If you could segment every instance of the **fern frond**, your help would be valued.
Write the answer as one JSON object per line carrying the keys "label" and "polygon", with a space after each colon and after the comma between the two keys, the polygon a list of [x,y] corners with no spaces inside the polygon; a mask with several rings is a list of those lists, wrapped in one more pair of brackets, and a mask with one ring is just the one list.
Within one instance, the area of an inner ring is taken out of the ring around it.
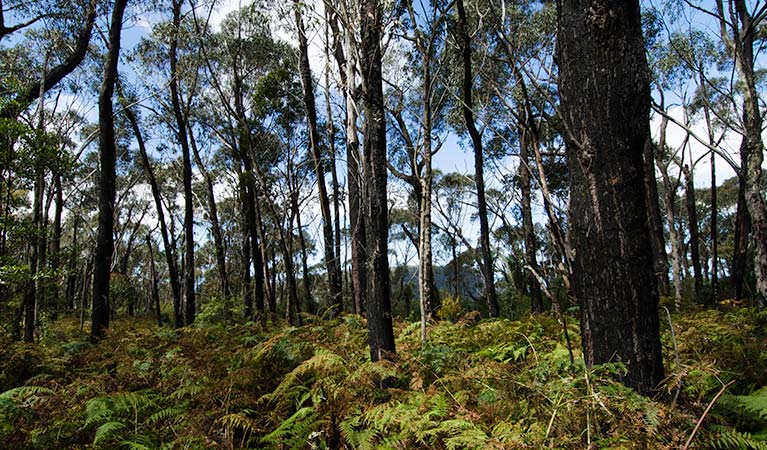
{"label": "fern frond", "polygon": [[167,421],[169,419],[174,419],[182,415],[186,412],[186,408],[174,407],[169,407],[156,412],[149,416],[146,422],[151,425],[155,425],[159,422]]}
{"label": "fern frond", "polygon": [[94,438],[93,443],[94,447],[104,440],[109,440],[115,437],[118,432],[126,428],[126,425],[122,422],[115,421],[111,421],[103,424],[97,428]]}
{"label": "fern frond", "polygon": [[34,396],[53,394],[54,390],[40,386],[22,386],[13,388],[4,392],[0,393],[0,400],[17,401]]}

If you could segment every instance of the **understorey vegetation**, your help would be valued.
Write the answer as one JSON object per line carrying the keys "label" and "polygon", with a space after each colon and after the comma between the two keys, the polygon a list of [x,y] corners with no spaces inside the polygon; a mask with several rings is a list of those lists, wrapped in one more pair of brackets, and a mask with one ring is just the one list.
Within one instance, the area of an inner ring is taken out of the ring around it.
{"label": "understorey vegetation", "polygon": [[[305,314],[301,328],[279,321],[222,321],[219,316],[226,305],[212,303],[203,308],[194,327],[158,329],[152,316],[115,320],[105,339],[92,345],[75,317],[63,317],[45,329],[38,345],[3,342],[0,381],[0,440],[7,449],[83,448],[169,448],[365,449],[376,448],[493,449],[585,448],[638,449],[767,449],[767,350],[765,346],[767,314],[756,309],[722,304],[718,310],[689,309],[671,316],[676,346],[667,319],[662,324],[662,347],[668,376],[651,397],[640,395],[620,382],[626,371],[622,364],[605,364],[586,368],[577,344],[571,361],[561,323],[552,315],[525,315],[516,319],[481,319],[478,313],[458,310],[429,326],[429,342],[421,345],[419,322],[394,321],[397,358],[371,363],[368,351],[366,321],[362,316],[345,314],[330,320]],[[566,316],[570,342],[580,341],[577,322]]]}

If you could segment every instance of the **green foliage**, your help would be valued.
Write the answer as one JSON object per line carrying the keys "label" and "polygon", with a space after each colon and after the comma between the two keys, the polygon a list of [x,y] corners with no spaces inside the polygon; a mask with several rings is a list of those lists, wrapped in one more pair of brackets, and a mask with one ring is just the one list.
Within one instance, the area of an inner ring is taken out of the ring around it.
{"label": "green foliage", "polygon": [[461,305],[459,297],[447,296],[442,299],[439,309],[435,313],[440,320],[444,320],[454,322],[463,314],[463,309]]}
{"label": "green foliage", "polygon": [[[397,448],[476,449],[585,448],[638,449],[680,449],[724,380],[741,379],[714,406],[695,438],[696,449],[764,449],[767,417],[767,388],[757,384],[746,361],[761,365],[762,317],[748,310],[725,312],[701,312],[674,318],[680,352],[680,367],[673,366],[657,400],[638,395],[620,383],[626,367],[616,363],[586,369],[575,348],[576,364],[571,363],[558,321],[548,315],[527,316],[520,320],[480,320],[468,312],[455,323],[443,320],[429,325],[427,345],[421,345],[418,323],[395,322],[398,353],[396,360],[370,363],[364,319],[349,315],[328,321],[309,315],[303,328],[256,323],[156,329],[150,318],[128,323],[117,320],[108,338],[96,345],[85,344],[78,335],[77,319],[65,318],[53,324],[51,332],[60,341],[40,346],[9,346],[3,355],[18,366],[26,360],[25,371],[4,379],[12,383],[0,397],[0,438],[12,448],[261,448],[265,449],[306,448],[393,449]],[[720,360],[743,345],[750,350],[749,359],[738,355]],[[572,341],[579,342],[577,324],[569,318]],[[683,390],[673,408],[669,399],[678,386]],[[674,360],[667,334],[663,335],[668,360]]]}

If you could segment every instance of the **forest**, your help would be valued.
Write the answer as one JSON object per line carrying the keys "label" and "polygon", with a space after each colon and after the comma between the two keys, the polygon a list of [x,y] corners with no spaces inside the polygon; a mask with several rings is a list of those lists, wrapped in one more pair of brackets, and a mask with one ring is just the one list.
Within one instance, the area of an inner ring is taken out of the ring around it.
{"label": "forest", "polygon": [[767,189],[765,151],[767,1],[757,0],[76,0],[0,0],[0,449],[712,449],[767,449]]}

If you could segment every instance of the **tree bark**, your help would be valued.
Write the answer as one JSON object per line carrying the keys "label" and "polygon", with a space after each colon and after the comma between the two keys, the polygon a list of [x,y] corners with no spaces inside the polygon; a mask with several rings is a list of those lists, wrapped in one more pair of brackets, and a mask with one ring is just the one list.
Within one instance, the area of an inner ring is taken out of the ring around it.
{"label": "tree bark", "polygon": [[[525,129],[520,129],[520,162],[518,173],[520,187],[521,199],[522,224],[524,233],[525,249],[525,256],[526,264],[537,273],[539,269],[537,261],[537,243],[532,216],[531,199],[531,183],[530,185],[531,173],[528,155],[528,144]],[[544,307],[540,283],[535,275],[526,270],[527,276],[527,282],[531,303],[531,312],[538,314],[544,312]],[[522,117],[526,119],[526,113]]]}
{"label": "tree bark", "polygon": [[112,98],[117,77],[122,26],[127,0],[115,0],[113,8],[109,33],[109,49],[99,96],[99,146],[100,150],[99,205],[97,244],[94,259],[93,292],[91,323],[91,340],[95,341],[103,337],[105,330],[109,327],[110,311],[109,299],[110,271],[113,249],[114,208],[116,193],[116,141],[114,123]]}
{"label": "tree bark", "polygon": [[151,295],[152,303],[154,306],[158,327],[162,327],[162,318],[160,306],[160,299],[159,294],[158,279],[155,264],[151,235],[147,233],[146,242],[148,247],[150,264],[150,273]]}
{"label": "tree bark", "polygon": [[194,321],[196,312],[195,295],[194,222],[194,212],[192,186],[192,172],[190,151],[187,133],[187,122],[182,110],[179,89],[177,64],[178,36],[181,24],[181,0],[173,0],[173,35],[171,39],[169,54],[170,64],[170,84],[171,102],[176,124],[176,132],[182,152],[183,171],[184,207],[184,234],[185,254],[184,277],[184,295],[185,299],[184,318],[185,325],[190,326]]}
{"label": "tree bark", "polygon": [[690,246],[694,277],[694,288],[695,298],[699,300],[701,296],[703,284],[703,279],[699,245],[700,235],[694,185],[693,182],[693,173],[686,164],[683,168],[685,180],[685,195],[688,220],[688,228],[690,239]]}
{"label": "tree bark", "polygon": [[294,0],[295,23],[298,31],[299,49],[299,63],[300,73],[303,90],[303,99],[309,130],[309,141],[317,182],[319,202],[322,219],[322,230],[324,242],[324,257],[328,280],[328,307],[332,317],[342,312],[342,301],[340,279],[340,266],[336,260],[332,220],[329,199],[325,182],[325,174],[320,147],[314,91],[308,52],[308,44],[301,13],[299,0]]}
{"label": "tree bark", "polygon": [[475,182],[477,190],[477,202],[480,225],[480,244],[482,255],[482,263],[481,268],[485,285],[485,293],[489,317],[498,317],[499,309],[494,280],[492,256],[490,246],[490,234],[486,201],[485,196],[484,173],[484,160],[481,135],[477,129],[474,120],[472,92],[473,86],[471,51],[471,42],[468,30],[467,19],[463,0],[457,0],[456,4],[459,17],[458,26],[458,37],[462,54],[463,75],[462,88],[462,107],[464,120],[473,145],[474,153]]}
{"label": "tree bark", "polygon": [[150,186],[155,205],[159,225],[165,251],[166,261],[168,267],[169,279],[173,301],[175,324],[176,328],[182,326],[181,317],[181,290],[178,266],[175,251],[175,246],[171,241],[167,224],[165,218],[161,191],[149,159],[144,139],[136,115],[128,105],[128,101],[122,92],[121,86],[118,81],[117,86],[119,98],[136,139],[144,171]]}
{"label": "tree bark", "polygon": [[365,183],[364,190],[368,255],[368,286],[367,293],[368,335],[372,362],[390,358],[395,352],[390,300],[391,294],[388,258],[388,220],[386,146],[386,125],[383,93],[382,62],[383,6],[379,0],[360,0],[361,38],[361,51],[362,93],[364,108],[364,131]]}
{"label": "tree bark", "polygon": [[570,231],[574,247],[572,291],[580,305],[583,355],[588,366],[609,362],[623,362],[627,369],[623,382],[639,392],[650,394],[664,376],[659,330],[657,281],[653,269],[653,258],[647,212],[643,152],[650,139],[649,116],[650,99],[649,74],[642,35],[639,0],[620,2],[597,0],[587,4],[574,0],[558,0],[558,45],[556,57],[559,68],[559,85],[570,180]]}
{"label": "tree bark", "polygon": [[[743,93],[744,141],[745,145],[740,148],[748,148],[747,157],[741,153],[741,157],[747,159],[747,167],[743,174],[745,178],[745,202],[750,217],[752,238],[754,253],[754,269],[756,281],[755,299],[761,308],[767,308],[767,206],[762,189],[764,146],[762,139],[762,117],[759,105],[759,95],[756,85],[756,76],[754,66],[754,45],[755,33],[761,22],[754,23],[754,19],[748,11],[745,0],[735,0],[734,3],[741,26],[735,59],[739,79],[744,85]],[[740,250],[745,253],[745,244]]]}

